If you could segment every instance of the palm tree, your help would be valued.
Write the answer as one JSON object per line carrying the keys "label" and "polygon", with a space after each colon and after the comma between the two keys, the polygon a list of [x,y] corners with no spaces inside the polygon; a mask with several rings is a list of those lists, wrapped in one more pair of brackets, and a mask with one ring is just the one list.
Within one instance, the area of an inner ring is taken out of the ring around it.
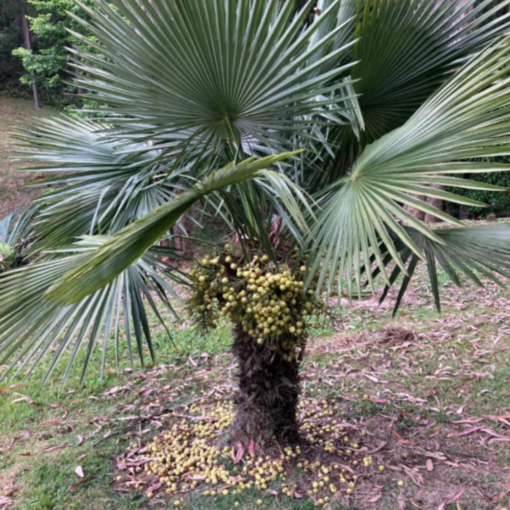
{"label": "palm tree", "polygon": [[[0,279],[0,364],[10,362],[3,376],[12,370],[29,375],[50,348],[54,352],[46,379],[63,356],[69,357],[64,381],[82,345],[86,350],[83,379],[95,345],[102,344],[104,369],[107,342],[120,343],[119,328],[123,322],[130,357],[135,343],[142,362],[145,342],[154,357],[147,312],[151,308],[164,324],[159,302],[172,312],[173,283],[195,282],[170,263],[178,254],[159,243],[193,206],[216,211],[245,239],[279,263],[267,231],[274,214],[280,216],[285,236],[301,247],[296,259],[306,258],[304,291],[315,286],[318,294],[360,293],[366,285],[375,293],[375,277],[382,278],[387,290],[404,274],[397,302],[398,307],[419,261],[425,260],[435,300],[439,309],[438,264],[458,286],[462,275],[482,286],[482,276],[500,283],[498,275],[507,277],[510,266],[510,226],[469,227],[427,202],[427,198],[484,206],[433,185],[498,191],[502,188],[462,178],[462,174],[510,170],[510,165],[486,162],[488,158],[510,154],[510,52],[508,0],[311,0],[301,7],[278,0],[96,0],[95,9],[87,9],[90,51],[78,52],[79,85],[101,105],[95,122],[63,117],[46,121],[17,135],[24,157],[38,162],[38,172],[59,172],[50,181],[57,191],[36,202],[29,212],[36,220],[22,223],[29,266],[6,271]],[[238,322],[234,350],[241,366],[239,386],[239,410],[250,416],[235,422],[245,438],[272,428],[279,440],[295,440],[299,355],[283,356],[278,344],[261,343]],[[435,231],[405,210],[407,205],[454,226]]]}

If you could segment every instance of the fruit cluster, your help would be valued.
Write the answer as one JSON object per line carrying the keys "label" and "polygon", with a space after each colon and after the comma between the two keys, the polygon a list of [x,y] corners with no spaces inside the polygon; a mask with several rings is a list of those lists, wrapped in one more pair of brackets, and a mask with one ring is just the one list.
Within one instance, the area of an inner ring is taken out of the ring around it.
{"label": "fruit cluster", "polygon": [[272,263],[267,255],[257,256],[242,265],[233,260],[237,257],[227,252],[226,255],[205,257],[189,272],[194,284],[194,293],[188,301],[191,316],[205,328],[214,328],[221,316],[226,316],[233,324],[240,324],[245,332],[257,340],[258,344],[266,344],[292,358],[305,343],[307,323],[311,315],[322,312],[323,306],[315,297],[313,287],[306,290],[303,278],[307,268],[303,266],[293,272],[287,264],[278,266]]}

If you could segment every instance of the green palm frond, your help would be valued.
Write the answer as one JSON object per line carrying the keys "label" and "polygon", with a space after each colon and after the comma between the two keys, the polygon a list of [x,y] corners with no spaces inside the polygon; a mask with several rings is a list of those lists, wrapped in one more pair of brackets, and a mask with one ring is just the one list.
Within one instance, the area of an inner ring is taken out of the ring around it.
{"label": "green palm frond", "polygon": [[[438,281],[438,265],[442,268],[447,277],[457,286],[461,287],[461,277],[471,280],[480,287],[484,286],[483,278],[490,280],[501,286],[505,286],[497,274],[510,279],[510,224],[464,228],[453,228],[436,230],[435,233],[441,242],[433,240],[412,228],[405,228],[408,234],[415,244],[424,254],[431,287],[437,310],[441,311],[439,286]],[[404,276],[395,305],[394,314],[398,309],[419,261],[418,257],[401,241],[395,248],[401,253],[402,262],[406,263],[407,272]],[[390,276],[390,285],[394,284],[403,271],[396,265]],[[381,302],[385,299],[390,287],[387,286],[381,298]],[[388,263],[392,257],[387,257]]]}
{"label": "green palm frond", "polygon": [[359,80],[356,85],[367,125],[367,137],[369,142],[402,125],[445,80],[449,73],[457,69],[460,60],[468,57],[508,30],[510,21],[510,14],[504,14],[494,21],[490,21],[492,15],[510,4],[509,0],[485,0],[481,2],[474,0],[438,0],[434,1],[398,0],[373,1],[373,8],[369,10],[365,8],[358,21],[357,34],[360,38],[354,49],[354,58],[361,63],[352,70],[353,78]]}
{"label": "green palm frond", "polygon": [[[91,256],[77,268],[67,273],[50,289],[48,298],[61,303],[75,302],[95,292],[109,283],[132,264],[136,262],[150,247],[157,243],[190,207],[206,195],[263,175],[261,171],[267,167],[294,155],[296,153],[285,153],[257,160],[252,157],[238,164],[232,163],[212,174],[208,178],[183,192],[170,201],[116,233],[110,238]],[[296,209],[294,214],[299,215],[300,211]]]}
{"label": "green palm frond", "polygon": [[[351,41],[355,41],[356,21],[357,16],[359,13],[359,0],[341,0],[339,3],[334,0],[317,0],[315,20],[322,18],[324,12],[333,7],[333,13],[323,23],[314,35],[312,39],[312,45],[319,41],[328,33],[334,30],[339,26],[344,28],[336,34],[335,38],[328,41],[321,51],[314,55],[313,60],[319,60],[322,56],[328,52],[344,46]],[[352,49],[346,54],[340,57],[346,61],[351,57]]]}
{"label": "green palm frond", "polygon": [[[439,87],[468,59],[503,34],[507,33],[510,27],[509,0],[343,0],[338,8],[339,23],[344,23],[347,16],[355,15],[355,22],[349,23],[344,31],[355,43],[347,55],[350,60],[358,62],[350,72],[357,95],[365,126],[360,136],[347,126],[338,126],[330,136],[330,145],[336,145],[335,156],[327,161],[327,171],[319,174],[321,183],[331,183],[349,170],[364,147],[404,124]],[[323,0],[323,9],[333,4],[332,0]],[[500,14],[494,19],[495,12]]]}
{"label": "green palm frond", "polygon": [[310,46],[310,40],[334,13],[336,5],[332,5],[316,22],[303,30],[303,24],[315,2],[311,1],[295,16],[293,3],[276,0],[255,0],[248,2],[233,0],[205,2],[201,0],[140,0],[136,2],[96,0],[97,9],[83,8],[92,20],[89,24],[81,20],[93,37],[86,42],[102,54],[104,58],[88,52],[79,52],[80,86],[93,93],[94,99],[109,105],[104,111],[117,115],[115,121],[123,136],[130,133],[161,141],[187,138],[194,146],[210,148],[227,140],[239,146],[242,140],[272,146],[279,139],[279,133],[299,129],[299,117],[320,110],[323,104],[338,103],[337,97],[317,102],[316,97],[343,86],[336,78],[353,64],[334,65],[350,43],[327,53],[316,62],[311,58],[340,33],[343,27],[336,27]]}
{"label": "green palm frond", "polygon": [[247,250],[246,254],[249,258],[254,250],[261,250],[276,262],[283,262],[286,256],[291,256],[293,250],[304,243],[305,238],[310,232],[309,219],[314,218],[313,199],[282,172],[266,170],[261,172],[261,177],[242,184],[233,189],[219,191],[214,195],[210,196],[210,202],[215,211],[223,220],[231,232],[236,232],[241,248]]}
{"label": "green palm frond", "polygon": [[32,230],[31,225],[34,218],[35,210],[34,206],[29,206],[28,208],[16,211],[8,215],[7,217],[0,219],[0,243],[6,243],[14,247],[18,244],[28,239],[31,235]]}
{"label": "green palm frond", "polygon": [[[70,368],[82,346],[87,346],[81,378],[83,382],[93,350],[100,344],[102,349],[101,374],[104,374],[108,344],[113,340],[117,357],[120,342],[125,338],[131,362],[133,362],[133,351],[137,351],[143,364],[144,359],[143,350],[148,348],[153,359],[154,354],[148,316],[149,309],[165,326],[165,320],[156,302],[163,303],[164,308],[174,314],[170,299],[176,295],[167,281],[168,277],[176,278],[172,272],[172,267],[163,261],[160,255],[149,252],[135,264],[129,267],[103,288],[70,306],[55,304],[43,298],[54,281],[62,277],[69,271],[86,261],[91,250],[96,250],[106,239],[97,237],[85,237],[61,253],[52,253],[50,259],[2,274],[0,281],[0,366],[10,360],[10,366],[2,373],[3,378],[14,369],[17,375],[25,371],[28,377],[44,355],[53,352],[53,359],[46,372],[45,380],[49,377],[60,359],[67,355],[68,363],[63,376],[63,383],[68,378]],[[120,334],[120,325],[124,327],[124,335]]]}
{"label": "green palm frond", "polygon": [[431,239],[441,244],[441,237],[405,211],[402,205],[409,205],[443,220],[459,225],[459,221],[422,200],[407,194],[414,193],[427,197],[438,197],[446,201],[472,205],[484,205],[451,193],[431,188],[429,184],[497,190],[498,187],[454,177],[458,174],[510,170],[510,165],[491,163],[481,163],[470,158],[490,157],[510,154],[510,90],[508,86],[510,57],[510,39],[505,36],[468,63],[415,113],[405,125],[370,145],[358,159],[350,174],[339,181],[327,191],[323,201],[324,209],[315,228],[313,250],[315,258],[314,271],[320,271],[320,287],[327,281],[330,292],[336,280],[340,289],[347,281],[347,291],[352,294],[352,276],[360,293],[362,267],[369,267],[372,256],[388,283],[379,243],[386,248],[403,271],[403,264],[394,246],[393,234],[419,257],[424,257],[423,253],[400,223],[406,223]]}
{"label": "green palm frond", "polygon": [[26,169],[44,174],[51,173],[51,178],[36,182],[33,186],[52,186],[53,192],[45,194],[34,203],[39,211],[34,229],[37,240],[34,250],[42,251],[57,246],[61,246],[83,235],[103,234],[108,235],[117,231],[171,199],[182,190],[187,169],[186,165],[176,167],[172,158],[161,159],[161,151],[149,150],[146,143],[120,143],[105,135],[105,130],[110,128],[110,124],[98,124],[86,120],[60,117],[55,119],[42,119],[36,128],[26,128],[17,134],[18,156],[32,164]]}

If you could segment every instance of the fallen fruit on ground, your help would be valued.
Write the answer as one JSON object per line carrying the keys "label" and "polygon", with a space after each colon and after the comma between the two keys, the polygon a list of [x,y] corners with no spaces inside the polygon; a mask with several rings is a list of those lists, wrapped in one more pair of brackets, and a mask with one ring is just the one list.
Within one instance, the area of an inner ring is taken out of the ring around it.
{"label": "fallen fruit on ground", "polygon": [[297,446],[279,447],[276,442],[265,446],[253,440],[248,450],[241,444],[227,445],[229,429],[235,417],[234,406],[231,400],[218,400],[209,403],[204,399],[168,414],[164,421],[165,432],[153,438],[152,442],[137,450],[135,457],[128,451],[121,466],[125,469],[124,484],[147,495],[176,498],[174,502],[183,506],[183,495],[191,493],[214,498],[240,495],[244,490],[258,490],[264,495],[302,499],[309,498],[318,506],[352,495],[356,490],[360,479],[370,476],[380,476],[379,465],[374,463],[366,432],[357,425],[341,421],[339,407],[326,399],[312,397],[303,399],[299,405],[300,427],[300,442]]}

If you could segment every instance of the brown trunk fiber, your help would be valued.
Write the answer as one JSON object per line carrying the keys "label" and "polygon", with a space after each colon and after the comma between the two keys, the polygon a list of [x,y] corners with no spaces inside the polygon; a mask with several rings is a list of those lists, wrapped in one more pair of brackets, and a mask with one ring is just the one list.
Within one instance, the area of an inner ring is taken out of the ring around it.
{"label": "brown trunk fiber", "polygon": [[272,349],[265,343],[261,345],[257,343],[256,339],[245,333],[240,325],[236,325],[234,329],[235,339],[232,350],[238,364],[238,387],[235,395],[236,415],[232,428],[232,442],[240,441],[245,444],[252,439],[256,442],[274,439],[283,444],[295,444],[299,440],[297,417],[297,408],[300,390],[299,385],[299,360],[294,358],[289,361],[279,352]]}
{"label": "brown trunk fiber", "polygon": [[[433,197],[428,197],[427,203],[436,208],[442,211],[444,208],[444,203],[442,199]],[[443,221],[431,214],[426,214],[424,220],[426,222],[431,223],[435,223]],[[433,184],[429,187],[439,190],[444,191],[445,186]]]}

